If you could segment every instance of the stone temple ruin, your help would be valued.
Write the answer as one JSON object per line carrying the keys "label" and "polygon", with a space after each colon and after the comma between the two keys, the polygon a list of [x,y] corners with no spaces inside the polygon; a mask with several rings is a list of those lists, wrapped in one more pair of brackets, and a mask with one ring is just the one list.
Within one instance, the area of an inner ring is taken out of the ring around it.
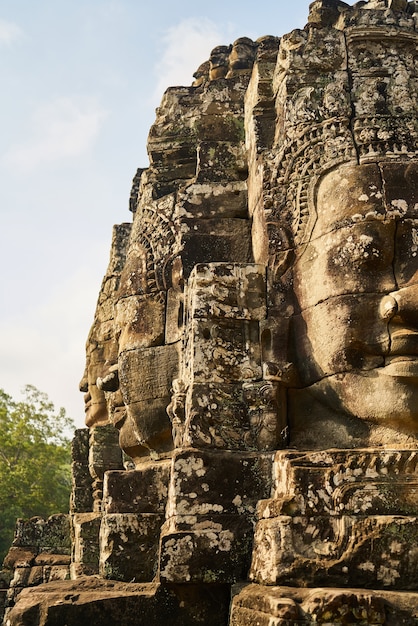
{"label": "stone temple ruin", "polygon": [[14,543],[4,563],[3,578],[11,580],[3,592],[6,626],[144,625],[293,626],[348,624],[400,626],[418,625],[418,2],[402,0],[369,0],[350,5],[339,0],[317,0],[311,4],[307,26],[282,37],[243,38],[228,46],[218,46],[195,74],[194,85],[166,90],[148,139],[149,167],[136,173],[130,199],[133,222],[114,227],[111,255],[87,344],[86,371],[81,386],[85,393],[87,429],[77,431],[73,446],[73,486],[70,515],[19,523]]}

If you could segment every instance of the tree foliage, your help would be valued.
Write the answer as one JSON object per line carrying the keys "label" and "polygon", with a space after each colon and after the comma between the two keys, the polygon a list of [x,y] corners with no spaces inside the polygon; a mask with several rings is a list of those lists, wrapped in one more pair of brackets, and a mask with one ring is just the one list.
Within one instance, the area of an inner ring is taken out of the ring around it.
{"label": "tree foliage", "polygon": [[47,395],[30,385],[24,388],[23,401],[17,402],[0,388],[0,556],[2,560],[12,541],[16,518],[20,517],[27,518],[38,516],[47,517],[53,513],[68,512],[71,486],[70,465],[70,437],[75,425],[62,408],[57,412]]}

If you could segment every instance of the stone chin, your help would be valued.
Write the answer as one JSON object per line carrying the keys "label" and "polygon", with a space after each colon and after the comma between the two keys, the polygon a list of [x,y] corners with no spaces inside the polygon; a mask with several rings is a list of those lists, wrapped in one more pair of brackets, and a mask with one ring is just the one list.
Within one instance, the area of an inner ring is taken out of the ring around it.
{"label": "stone chin", "polygon": [[85,423],[87,427],[103,426],[109,423],[109,419],[108,414],[107,407],[106,403],[100,403],[98,404],[86,404],[85,413]]}
{"label": "stone chin", "polygon": [[308,448],[328,447],[347,448],[375,445],[382,445],[386,447],[416,446],[418,442],[418,361],[400,361],[386,366],[368,371],[354,371],[332,375],[306,388],[289,390],[289,419],[292,436],[291,445],[304,446]]}

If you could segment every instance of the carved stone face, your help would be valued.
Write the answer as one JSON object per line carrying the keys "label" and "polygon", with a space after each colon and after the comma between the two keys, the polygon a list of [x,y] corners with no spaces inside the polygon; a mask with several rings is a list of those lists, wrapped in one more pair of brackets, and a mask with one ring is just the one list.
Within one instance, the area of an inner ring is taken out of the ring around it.
{"label": "carved stone face", "polygon": [[160,456],[172,449],[171,424],[165,409],[169,402],[173,368],[171,362],[177,363],[177,353],[170,359],[173,347],[164,345],[165,329],[166,293],[162,291],[149,292],[151,285],[147,282],[146,263],[146,250],[134,243],[129,249],[125,266],[122,272],[120,286],[115,307],[115,328],[118,339],[118,362],[119,388],[126,411],[125,417],[114,424],[120,429],[120,445],[138,463],[149,456]]}
{"label": "carved stone face", "polygon": [[[107,424],[109,420],[105,396],[102,390],[97,387],[97,378],[104,376],[108,368],[106,356],[109,351],[110,346],[109,342],[102,342],[89,338],[87,343],[86,366],[85,372],[79,386],[80,391],[84,392],[85,414],[85,420],[86,426],[91,427]],[[92,329],[91,335],[96,329],[100,324],[97,320]]]}
{"label": "carved stone face", "polygon": [[228,71],[228,63],[229,59],[230,47],[228,46],[218,46],[213,49],[210,55],[210,70],[209,74],[210,80],[214,80],[220,78],[224,78]]}
{"label": "carved stone face", "polygon": [[328,409],[412,434],[418,430],[418,164],[383,163],[340,167],[325,176],[320,183],[316,195],[316,220],[308,242],[297,247],[294,271],[294,288],[300,310],[294,321],[295,355],[302,383],[317,404]]}
{"label": "carved stone face", "polygon": [[254,61],[255,51],[254,43],[248,38],[243,37],[238,39],[233,43],[231,52],[229,56],[229,62],[230,74],[233,75],[234,71],[244,70],[252,67]]}
{"label": "carved stone face", "polygon": [[[114,367],[117,362],[118,352],[114,329],[113,310],[120,272],[124,262],[126,246],[131,228],[130,224],[120,224],[113,228],[111,253],[108,267],[101,286],[93,323],[86,344],[86,365],[84,374],[79,386],[80,391],[84,392],[85,414],[85,422],[88,427],[92,427],[107,424],[110,420],[110,411],[105,393],[106,389],[98,381],[105,380],[110,387],[114,378]],[[113,383],[112,392],[116,389]]]}

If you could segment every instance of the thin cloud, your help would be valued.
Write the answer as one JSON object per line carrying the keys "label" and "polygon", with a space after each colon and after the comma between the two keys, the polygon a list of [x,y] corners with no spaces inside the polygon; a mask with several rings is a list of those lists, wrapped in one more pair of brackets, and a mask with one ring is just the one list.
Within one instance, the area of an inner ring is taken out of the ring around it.
{"label": "thin cloud", "polygon": [[10,45],[21,38],[23,34],[22,30],[17,24],[0,19],[0,45]]}
{"label": "thin cloud", "polygon": [[32,134],[26,142],[12,147],[6,154],[3,159],[5,163],[24,170],[31,170],[42,164],[53,162],[62,159],[78,157],[88,151],[96,139],[107,116],[107,112],[93,100],[89,98],[78,98],[62,97],[42,106],[34,113],[32,121]]}
{"label": "thin cloud", "polygon": [[189,18],[168,29],[162,39],[164,51],[160,60],[156,66],[158,81],[153,100],[159,101],[163,93],[169,86],[190,85],[193,81],[193,74],[202,62],[208,59],[211,50],[222,43],[223,36],[216,24],[207,18]]}

